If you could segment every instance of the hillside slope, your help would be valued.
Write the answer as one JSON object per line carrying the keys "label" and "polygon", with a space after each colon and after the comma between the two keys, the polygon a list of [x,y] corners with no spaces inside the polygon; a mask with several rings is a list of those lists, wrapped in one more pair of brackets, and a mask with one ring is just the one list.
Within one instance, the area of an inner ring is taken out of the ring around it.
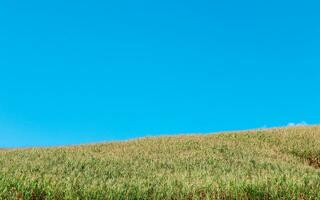
{"label": "hillside slope", "polygon": [[146,138],[122,142],[66,147],[0,150],[0,199],[235,199],[320,199],[320,127],[316,126],[296,127],[202,135],[173,136]]}

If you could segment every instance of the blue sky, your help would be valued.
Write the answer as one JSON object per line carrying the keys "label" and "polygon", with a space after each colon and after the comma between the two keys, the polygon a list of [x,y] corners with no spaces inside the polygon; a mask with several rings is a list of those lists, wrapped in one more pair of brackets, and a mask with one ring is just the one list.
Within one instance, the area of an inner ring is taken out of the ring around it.
{"label": "blue sky", "polygon": [[40,1],[5,0],[0,3],[0,146],[5,147],[74,144],[125,139],[144,136],[181,133],[201,133],[287,125],[292,122],[297,123],[304,121],[310,124],[320,123],[320,36],[320,4],[316,1],[247,1],[174,1],[125,1],[74,1],[70,0]]}

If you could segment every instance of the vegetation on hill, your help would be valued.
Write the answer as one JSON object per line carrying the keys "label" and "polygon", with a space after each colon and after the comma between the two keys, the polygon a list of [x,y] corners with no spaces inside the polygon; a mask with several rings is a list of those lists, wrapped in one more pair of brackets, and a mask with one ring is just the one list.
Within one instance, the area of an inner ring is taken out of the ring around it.
{"label": "vegetation on hill", "polygon": [[303,126],[249,131],[202,135],[172,136],[145,138],[121,142],[65,147],[47,148],[9,149],[0,151],[0,199],[320,199],[320,126]]}

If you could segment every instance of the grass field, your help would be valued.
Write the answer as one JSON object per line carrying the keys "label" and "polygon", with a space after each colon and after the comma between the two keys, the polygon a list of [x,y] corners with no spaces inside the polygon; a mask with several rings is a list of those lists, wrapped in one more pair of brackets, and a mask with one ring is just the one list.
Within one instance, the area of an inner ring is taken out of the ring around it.
{"label": "grass field", "polygon": [[0,150],[0,199],[320,199],[320,126],[293,127],[202,135],[172,136],[138,139],[129,141],[68,147],[21,149],[14,149]]}

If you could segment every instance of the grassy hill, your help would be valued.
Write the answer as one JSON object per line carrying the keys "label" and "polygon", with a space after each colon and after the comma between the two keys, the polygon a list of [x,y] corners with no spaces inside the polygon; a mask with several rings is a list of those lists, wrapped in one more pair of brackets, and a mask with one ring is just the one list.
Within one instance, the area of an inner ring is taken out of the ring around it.
{"label": "grassy hill", "polygon": [[0,199],[320,199],[320,126],[306,127],[296,127],[202,135],[172,136],[138,139],[129,141],[68,147],[21,149],[9,149],[0,151]]}

